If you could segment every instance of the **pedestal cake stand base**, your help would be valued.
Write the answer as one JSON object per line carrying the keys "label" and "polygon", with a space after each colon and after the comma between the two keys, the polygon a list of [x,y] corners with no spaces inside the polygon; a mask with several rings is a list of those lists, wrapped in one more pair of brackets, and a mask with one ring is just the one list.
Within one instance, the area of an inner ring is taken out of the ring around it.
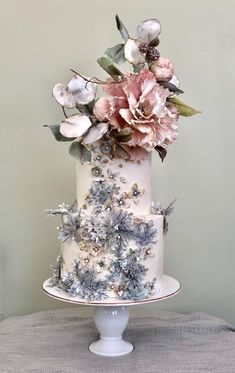
{"label": "pedestal cake stand base", "polygon": [[133,346],[131,343],[127,342],[122,339],[122,335],[128,323],[129,319],[129,311],[127,307],[122,306],[110,307],[97,307],[95,312],[94,321],[97,328],[100,334],[100,339],[90,344],[89,349],[93,353],[104,356],[119,356],[127,354],[133,350]]}
{"label": "pedestal cake stand base", "polygon": [[153,296],[140,300],[124,300],[120,301],[119,299],[111,298],[100,301],[87,301],[77,296],[73,296],[56,287],[51,287],[50,283],[50,279],[46,280],[43,285],[43,289],[46,293],[48,295],[59,300],[76,304],[90,306],[95,306],[95,311],[94,322],[100,334],[100,339],[90,344],[89,349],[92,353],[104,356],[121,356],[130,353],[133,349],[133,345],[129,342],[123,340],[122,335],[128,323],[129,317],[129,311],[128,306],[132,306],[142,304],[149,303],[166,299],[175,295],[180,291],[180,285],[178,281],[171,277],[164,275],[161,288]]}

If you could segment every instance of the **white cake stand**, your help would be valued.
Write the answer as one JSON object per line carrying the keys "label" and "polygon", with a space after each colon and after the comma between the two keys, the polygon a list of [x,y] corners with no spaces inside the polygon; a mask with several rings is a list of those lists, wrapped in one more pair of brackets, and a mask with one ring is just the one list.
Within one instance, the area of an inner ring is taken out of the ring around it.
{"label": "white cake stand", "polygon": [[94,322],[100,334],[100,339],[90,344],[89,349],[92,353],[104,356],[121,356],[130,353],[133,349],[133,344],[122,339],[122,335],[128,323],[129,317],[129,311],[128,307],[131,306],[159,301],[166,299],[175,295],[180,291],[180,284],[178,281],[171,277],[164,275],[161,288],[159,289],[157,293],[150,297],[140,300],[133,300],[121,301],[117,299],[110,299],[99,301],[88,301],[78,297],[69,295],[68,293],[56,287],[50,287],[50,279],[46,280],[43,285],[43,289],[47,295],[60,300],[63,301],[81,305],[91,306],[95,306],[95,311]]}

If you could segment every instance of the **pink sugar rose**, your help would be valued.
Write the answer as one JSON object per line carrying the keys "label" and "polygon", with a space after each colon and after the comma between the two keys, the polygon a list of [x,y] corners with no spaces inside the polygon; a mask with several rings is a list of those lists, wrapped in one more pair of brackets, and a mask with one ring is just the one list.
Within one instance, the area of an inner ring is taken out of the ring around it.
{"label": "pink sugar rose", "polygon": [[131,139],[122,145],[130,155],[131,159],[137,161],[145,159],[148,155],[157,145],[165,147],[176,139],[177,135],[177,128],[178,114],[173,104],[166,102],[167,97],[171,94],[169,90],[164,88],[157,83],[154,74],[147,69],[142,69],[140,73],[127,76],[123,82],[108,84],[104,85],[103,89],[111,97],[102,97],[98,99],[94,107],[94,114],[99,121],[103,122],[107,122],[115,129],[120,131],[126,128],[131,129]]}
{"label": "pink sugar rose", "polygon": [[173,66],[173,65],[169,59],[160,57],[159,59],[152,63],[150,69],[154,74],[157,81],[169,81],[173,76],[173,71],[174,73]]}

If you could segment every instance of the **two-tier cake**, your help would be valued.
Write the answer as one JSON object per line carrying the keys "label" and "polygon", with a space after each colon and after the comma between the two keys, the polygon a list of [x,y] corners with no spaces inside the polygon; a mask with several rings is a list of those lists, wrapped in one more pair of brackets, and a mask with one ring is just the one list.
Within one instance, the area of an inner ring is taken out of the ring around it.
{"label": "two-tier cake", "polygon": [[[164,234],[167,230],[166,218],[173,210],[172,204],[164,210],[159,203],[152,202],[151,179],[151,157],[154,150],[164,159],[168,147],[177,137],[178,115],[190,116],[197,112],[176,97],[183,92],[179,87],[179,81],[174,72],[172,63],[168,59],[160,57],[157,47],[159,43],[160,23],[155,19],[144,21],[137,28],[137,38],[131,38],[121,20],[116,15],[116,23],[124,42],[106,50],[105,56],[98,59],[98,63],[110,75],[106,81],[87,77],[75,71],[67,85],[57,84],[53,90],[53,96],[62,107],[65,118],[60,125],[49,126],[57,141],[72,141],[69,151],[76,159],[76,200],[70,207],[62,203],[56,210],[48,210],[48,215],[61,215],[62,223],[58,226],[59,238],[61,242],[61,252],[52,268],[53,276],[50,280],[50,285],[75,297],[89,301],[96,301],[112,298],[123,300],[136,300],[145,299],[159,291],[164,284],[163,263]],[[133,67],[131,72],[124,72],[116,66],[126,61]],[[96,99],[97,85],[101,85],[106,95]],[[67,115],[70,109],[75,109],[71,115]]]}

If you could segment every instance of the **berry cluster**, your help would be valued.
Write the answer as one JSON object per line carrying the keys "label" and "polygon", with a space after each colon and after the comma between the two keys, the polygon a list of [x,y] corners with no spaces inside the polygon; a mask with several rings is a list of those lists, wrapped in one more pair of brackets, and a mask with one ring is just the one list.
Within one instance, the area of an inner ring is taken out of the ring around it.
{"label": "berry cluster", "polygon": [[159,59],[160,55],[159,51],[157,49],[150,45],[146,43],[139,45],[139,51],[142,53],[146,53],[146,56],[149,61],[154,61],[158,59]]}

